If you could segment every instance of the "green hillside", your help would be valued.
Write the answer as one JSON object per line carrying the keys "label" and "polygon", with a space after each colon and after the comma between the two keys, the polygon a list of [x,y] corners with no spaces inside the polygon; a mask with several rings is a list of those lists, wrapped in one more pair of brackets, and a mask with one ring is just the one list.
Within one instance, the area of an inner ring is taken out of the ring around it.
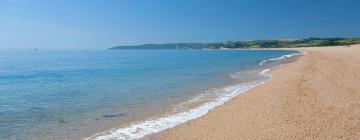
{"label": "green hillside", "polygon": [[309,39],[291,40],[266,40],[244,41],[231,41],[215,43],[178,43],[156,44],[148,44],[132,46],[117,46],[109,49],[221,49],[252,48],[289,48],[304,47],[327,46],[352,45],[350,44],[360,44],[360,38],[307,38]]}

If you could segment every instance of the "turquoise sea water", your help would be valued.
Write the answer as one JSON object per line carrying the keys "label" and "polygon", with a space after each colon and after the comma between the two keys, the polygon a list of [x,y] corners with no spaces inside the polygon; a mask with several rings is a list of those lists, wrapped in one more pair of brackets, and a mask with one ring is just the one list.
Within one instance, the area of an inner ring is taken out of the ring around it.
{"label": "turquoise sea water", "polygon": [[[109,51],[111,50],[0,50],[0,139],[78,139],[90,137],[98,132],[97,136],[113,128],[126,128],[132,124],[138,124],[146,120],[152,119],[163,118],[174,113],[185,112],[191,108],[200,106],[208,101],[212,101],[220,96],[222,87],[244,83],[260,79],[258,72],[281,62],[264,65],[259,65],[287,54],[296,53],[292,51],[246,50],[124,50]],[[177,120],[166,127],[157,126],[153,129],[167,128],[182,121]],[[183,105],[190,102],[195,104]],[[96,139],[95,136],[88,139]],[[142,134],[148,134],[152,132],[147,132]]]}

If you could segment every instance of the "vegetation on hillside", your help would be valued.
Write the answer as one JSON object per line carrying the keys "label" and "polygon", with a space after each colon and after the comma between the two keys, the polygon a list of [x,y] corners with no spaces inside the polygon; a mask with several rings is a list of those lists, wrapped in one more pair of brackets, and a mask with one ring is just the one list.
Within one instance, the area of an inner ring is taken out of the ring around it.
{"label": "vegetation on hillside", "polygon": [[243,49],[250,48],[288,48],[305,47],[328,46],[350,45],[353,44],[360,44],[360,38],[307,38],[309,39],[291,40],[266,40],[244,41],[231,41],[215,43],[178,43],[156,44],[148,44],[133,46],[117,46],[109,49],[230,49],[245,48]]}

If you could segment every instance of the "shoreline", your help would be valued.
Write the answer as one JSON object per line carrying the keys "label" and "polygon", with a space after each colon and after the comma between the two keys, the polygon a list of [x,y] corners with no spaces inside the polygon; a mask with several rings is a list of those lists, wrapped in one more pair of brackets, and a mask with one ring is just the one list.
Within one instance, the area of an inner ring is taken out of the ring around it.
{"label": "shoreline", "polygon": [[[263,80],[257,81],[249,81],[244,83],[240,83],[233,85],[229,85],[222,88],[219,94],[221,96],[214,98],[215,100],[207,102],[189,110],[177,114],[173,114],[168,116],[164,116],[156,119],[145,120],[141,122],[133,123],[126,127],[115,128],[110,131],[107,131],[103,133],[99,133],[84,139],[111,139],[115,138],[120,139],[147,139],[152,135],[177,126],[199,118],[205,115],[210,111],[216,108],[225,104],[240,94],[242,94],[250,90],[271,80],[271,71],[280,67],[285,64],[290,63],[289,61],[293,61],[289,58],[295,58],[300,55],[303,55],[303,52],[299,51],[294,52],[277,57],[264,60],[259,63],[259,68],[255,71],[257,71],[257,77],[263,77]],[[273,61],[281,64],[270,64],[270,66],[261,66]],[[282,63],[281,61],[286,61]],[[276,61],[282,60],[279,62]]]}
{"label": "shoreline", "polygon": [[[286,65],[272,72],[273,79],[244,93],[237,96],[230,101],[209,111],[206,115],[150,136],[144,139],[249,139],[297,139],[308,138],[312,139],[317,138],[323,139],[330,138],[353,138],[360,137],[360,104],[352,104],[347,108],[340,108],[330,103],[338,98],[339,90],[344,89],[358,92],[359,94],[350,92],[346,93],[346,101],[338,101],[336,105],[351,103],[355,103],[360,100],[360,90],[356,82],[352,81],[356,84],[340,84],[341,87],[330,88],[330,91],[322,82],[332,83],[347,82],[345,78],[360,77],[358,73],[351,73],[348,75],[344,75],[339,68],[349,66],[341,63],[343,58],[353,63],[355,67],[360,66],[355,64],[360,58],[355,56],[360,53],[360,49],[356,47],[346,48],[343,46],[335,47],[320,47],[288,49],[281,48],[280,50],[294,50],[305,51],[307,55],[301,57],[295,62]],[[339,81],[332,80],[327,73],[319,73],[319,71],[327,71],[337,77]],[[325,62],[320,61],[320,58],[329,58],[329,55],[340,56],[336,59],[330,59]],[[346,118],[351,121],[343,122],[346,121],[335,117]],[[330,97],[325,93],[322,92],[327,91],[332,93]],[[353,59],[349,60],[346,57],[349,53]],[[355,94],[355,99],[347,98]],[[345,113],[352,114],[350,115],[337,116]],[[337,123],[344,124],[340,126],[334,125]],[[311,78],[318,78],[312,82]],[[323,106],[323,101],[328,104]],[[323,99],[329,97],[329,101]],[[321,103],[322,107],[315,103]],[[335,63],[334,66],[328,64]],[[341,72],[341,77],[337,73]]]}

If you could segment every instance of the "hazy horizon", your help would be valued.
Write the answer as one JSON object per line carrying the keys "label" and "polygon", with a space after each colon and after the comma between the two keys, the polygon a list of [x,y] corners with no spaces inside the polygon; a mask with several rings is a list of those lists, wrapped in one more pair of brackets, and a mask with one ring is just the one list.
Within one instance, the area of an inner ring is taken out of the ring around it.
{"label": "hazy horizon", "polygon": [[12,1],[5,0],[0,2],[0,49],[31,49],[35,48],[44,49],[104,49],[120,45],[135,45],[153,43],[159,44],[166,43],[204,43],[243,40],[298,39],[312,37],[360,37],[360,23],[359,10],[360,1],[352,0],[345,0],[313,1],[309,0],[297,1],[274,0],[264,1],[257,0],[227,1],[206,0],[190,1],[182,1],[178,0],[172,1],[133,1],[129,0],[121,1],[62,1],[58,0],[52,1],[43,0],[33,1],[18,0]]}

